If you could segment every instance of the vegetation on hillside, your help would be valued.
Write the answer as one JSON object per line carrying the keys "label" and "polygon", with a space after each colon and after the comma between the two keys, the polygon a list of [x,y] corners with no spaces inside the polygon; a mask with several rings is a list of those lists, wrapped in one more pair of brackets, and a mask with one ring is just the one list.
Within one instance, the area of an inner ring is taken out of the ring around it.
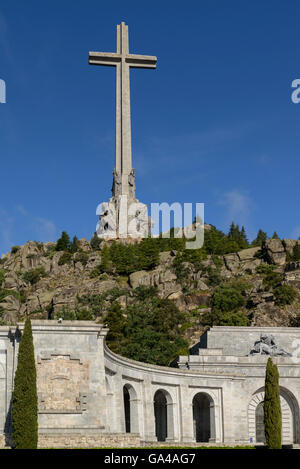
{"label": "vegetation on hillside", "polygon": [[[14,246],[8,260],[16,263],[15,273],[20,280],[21,287],[15,278],[6,279],[7,270],[5,260],[1,259],[0,283],[0,325],[6,308],[16,307],[19,320],[27,316],[54,319],[60,317],[67,320],[95,320],[107,323],[110,329],[107,340],[112,350],[127,357],[158,364],[168,364],[180,353],[188,348],[187,339],[193,345],[202,331],[213,325],[236,326],[252,325],[253,315],[264,294],[275,312],[297,303],[299,296],[297,290],[285,282],[285,270],[270,262],[266,245],[269,238],[264,231],[259,230],[254,240],[249,242],[244,228],[232,222],[227,234],[210,225],[205,228],[204,246],[200,249],[185,249],[185,239],[176,238],[172,229],[170,238],[159,237],[143,239],[139,242],[104,241],[95,234],[89,243],[70,236],[64,230],[56,243],[34,243],[26,249],[26,256],[23,255],[23,247]],[[234,270],[241,260],[239,251],[250,247],[259,247],[251,259],[251,266],[241,271]],[[296,242],[287,254],[287,264],[300,261],[300,244]],[[133,272],[140,272],[141,280],[132,282]],[[293,312],[293,325],[300,325],[300,319]],[[164,282],[170,282],[170,289],[166,292]],[[28,261],[25,269],[21,266],[25,257]],[[271,239],[278,240],[278,235],[274,232]],[[148,286],[136,288],[139,282]],[[87,294],[81,294],[81,279],[83,289]],[[72,298],[65,291],[74,292]],[[156,289],[149,285],[157,285]]]}

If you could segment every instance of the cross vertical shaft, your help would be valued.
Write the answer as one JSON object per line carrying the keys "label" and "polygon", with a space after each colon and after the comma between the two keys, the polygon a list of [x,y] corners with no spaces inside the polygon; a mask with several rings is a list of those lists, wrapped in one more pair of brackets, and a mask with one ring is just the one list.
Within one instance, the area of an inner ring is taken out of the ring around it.
{"label": "cross vertical shaft", "polygon": [[128,26],[123,23],[117,26],[117,50],[120,49],[121,60],[117,67],[117,94],[121,96],[116,101],[116,119],[119,124],[116,133],[116,149],[118,148],[118,152],[116,151],[116,172],[120,169],[122,194],[129,196],[129,188],[128,179],[132,169],[131,138],[131,123],[130,100],[130,88],[129,65],[125,60],[129,52]]}
{"label": "cross vertical shaft", "polygon": [[130,80],[129,73],[130,67],[135,68],[156,68],[157,57],[133,54],[129,54],[128,27],[123,21],[117,28],[117,53],[89,52],[89,63],[95,65],[116,66],[116,127],[115,150],[115,167],[114,172],[113,195],[115,199],[122,195],[127,195],[130,200],[135,200],[134,170],[132,168],[131,133],[130,91]]}

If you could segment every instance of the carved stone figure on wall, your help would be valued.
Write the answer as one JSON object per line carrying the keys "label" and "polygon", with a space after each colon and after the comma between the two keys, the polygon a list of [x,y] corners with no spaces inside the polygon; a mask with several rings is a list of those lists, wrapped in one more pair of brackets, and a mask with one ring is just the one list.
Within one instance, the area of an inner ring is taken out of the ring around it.
{"label": "carved stone figure on wall", "polygon": [[112,193],[114,197],[119,197],[117,196],[121,195],[121,175],[115,170],[114,169],[113,176],[113,182]]}
{"label": "carved stone figure on wall", "polygon": [[128,177],[129,189],[129,197],[132,199],[136,198],[135,197],[135,171],[136,170],[132,169]]}
{"label": "carved stone figure on wall", "polygon": [[259,355],[281,356],[291,356],[291,354],[287,352],[280,348],[276,345],[274,336],[271,334],[262,333],[260,336],[260,340],[256,341],[253,348],[250,352],[250,355],[261,354]]}

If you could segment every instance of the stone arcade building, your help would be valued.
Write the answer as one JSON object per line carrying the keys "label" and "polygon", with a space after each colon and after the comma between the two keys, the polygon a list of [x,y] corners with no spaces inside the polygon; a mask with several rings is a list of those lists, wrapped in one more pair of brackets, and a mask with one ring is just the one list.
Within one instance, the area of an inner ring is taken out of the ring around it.
{"label": "stone arcade building", "polygon": [[[273,357],[279,368],[283,432],[283,444],[299,443],[300,363],[296,353],[300,343],[300,328],[214,327],[202,336],[196,354],[179,358],[179,368],[155,366],[130,360],[112,353],[105,344],[106,329],[101,325],[87,321],[46,321],[32,321],[36,361],[39,408],[39,447],[57,447],[142,446],[165,441],[167,445],[212,443],[230,445],[263,442],[262,404],[264,397],[264,382],[266,362],[265,345],[259,338],[272,335],[277,346],[271,345],[281,355]],[[2,446],[10,442],[11,423],[10,416],[14,374],[17,365],[18,343],[24,325],[19,323],[18,328],[0,327],[0,421],[3,433]],[[256,342],[256,353],[249,354]]]}

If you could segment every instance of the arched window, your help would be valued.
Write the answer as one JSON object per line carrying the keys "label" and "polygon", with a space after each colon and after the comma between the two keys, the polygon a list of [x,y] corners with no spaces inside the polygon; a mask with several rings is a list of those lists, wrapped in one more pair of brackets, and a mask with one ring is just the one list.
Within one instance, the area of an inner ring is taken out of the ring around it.
{"label": "arched window", "polygon": [[128,390],[126,386],[124,386],[123,389],[124,408],[125,420],[125,429],[126,433],[130,433],[131,429],[131,425],[130,404],[130,395]]}
{"label": "arched window", "polygon": [[208,394],[204,393],[197,393],[193,399],[193,413],[194,433],[194,437],[197,442],[208,442],[215,438],[215,426],[214,407],[214,403],[212,398]]}
{"label": "arched window", "polygon": [[263,401],[257,405],[255,413],[256,431],[256,442],[259,443],[265,443],[265,435],[264,416],[264,412]]}
{"label": "arched window", "polygon": [[154,403],[155,425],[155,433],[158,441],[165,441],[168,435],[167,434],[167,399],[162,391],[156,391],[154,398]]}
{"label": "arched window", "polygon": [[163,390],[157,390],[154,396],[154,404],[155,426],[155,433],[158,441],[165,441],[167,438],[171,440],[174,436],[173,411],[173,404],[172,399],[170,395],[167,391]]}
{"label": "arched window", "polygon": [[[289,445],[293,443],[300,443],[300,417],[299,404],[293,393],[285,387],[280,386],[280,401],[282,417],[282,443],[285,445]],[[263,411],[264,391],[264,387],[260,388],[253,394],[248,406],[248,414],[249,438],[258,443],[264,443]]]}
{"label": "arched window", "polygon": [[135,390],[131,384],[127,384],[123,386],[123,393],[124,413],[125,429],[126,433],[139,433],[138,409],[138,404],[137,395]]}

